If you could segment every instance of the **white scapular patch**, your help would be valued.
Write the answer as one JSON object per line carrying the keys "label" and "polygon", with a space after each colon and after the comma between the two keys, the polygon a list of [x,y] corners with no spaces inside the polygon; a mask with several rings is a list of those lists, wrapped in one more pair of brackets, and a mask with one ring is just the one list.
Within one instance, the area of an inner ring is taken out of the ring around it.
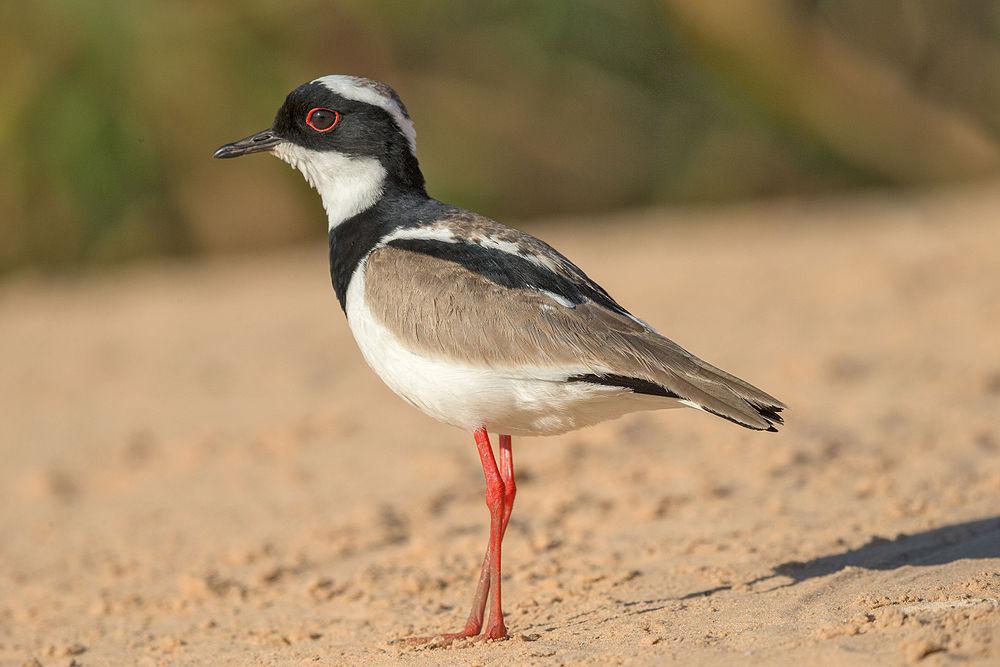
{"label": "white scapular patch", "polygon": [[348,219],[374,205],[382,195],[387,172],[377,159],[365,157],[351,157],[335,151],[315,151],[287,142],[282,142],[273,150],[276,156],[301,172],[307,181],[320,194],[328,219],[329,230]]}
{"label": "white scapular patch", "polygon": [[495,249],[506,253],[518,256],[524,256],[517,244],[510,241],[502,240],[492,237],[476,237],[474,242],[485,248]]}
{"label": "white scapular patch", "polygon": [[562,306],[570,308],[574,308],[574,303],[563,296],[553,292],[546,290],[541,290],[543,294],[544,294]]}
{"label": "white scapular patch", "polygon": [[401,228],[383,237],[378,246],[383,246],[393,240],[402,239],[434,240],[453,243],[457,240],[452,230],[445,226],[437,225],[429,226]]}
{"label": "white scapular patch", "polygon": [[583,382],[566,382],[566,377],[594,371],[586,368],[566,369],[527,366],[512,368],[493,368],[421,355],[406,347],[385,325],[375,318],[365,301],[365,261],[355,271],[346,294],[346,314],[351,331],[367,363],[392,391],[431,417],[448,424],[468,430],[484,427],[491,431],[518,436],[553,435],[591,425],[635,411],[679,407],[676,401],[666,400],[661,397],[636,394],[626,389]]}
{"label": "white scapular patch", "polygon": [[387,85],[360,77],[345,75],[328,75],[314,80],[313,83],[320,83],[333,92],[346,98],[378,106],[390,114],[396,123],[400,131],[408,141],[412,153],[416,156],[416,135],[415,128],[407,113],[398,100],[398,96],[385,91],[392,91]]}
{"label": "white scapular patch", "polygon": [[494,249],[520,257],[538,266],[549,270],[558,271],[560,267],[557,262],[548,257],[538,255],[530,251],[526,252],[516,243],[491,237],[480,237],[475,241],[484,247]]}

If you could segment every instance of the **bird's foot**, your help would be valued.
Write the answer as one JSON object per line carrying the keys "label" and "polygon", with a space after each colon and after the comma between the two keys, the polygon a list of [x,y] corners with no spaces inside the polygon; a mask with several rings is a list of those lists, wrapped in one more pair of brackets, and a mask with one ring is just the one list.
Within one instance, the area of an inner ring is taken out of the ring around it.
{"label": "bird's foot", "polygon": [[391,641],[390,643],[409,647],[442,648],[450,646],[456,642],[460,641],[470,643],[481,641],[485,638],[478,634],[468,634],[462,630],[462,632],[446,633],[436,635],[412,637],[405,637]]}
{"label": "bird's foot", "polygon": [[400,644],[407,646],[417,646],[429,648],[440,648],[449,646],[458,641],[463,641],[469,643],[477,643],[483,641],[495,641],[502,640],[507,638],[506,628],[502,622],[498,624],[491,624],[484,633],[480,634],[481,626],[469,622],[462,631],[428,636],[400,638],[389,643]]}
{"label": "bird's foot", "polygon": [[401,638],[390,643],[403,644],[409,646],[422,646],[432,648],[443,647],[448,646],[459,640],[478,639],[481,627],[481,625],[470,620],[462,631],[428,636]]}
{"label": "bird's foot", "polygon": [[482,636],[487,640],[496,641],[505,639],[508,637],[505,625],[502,619],[497,622],[491,622]]}

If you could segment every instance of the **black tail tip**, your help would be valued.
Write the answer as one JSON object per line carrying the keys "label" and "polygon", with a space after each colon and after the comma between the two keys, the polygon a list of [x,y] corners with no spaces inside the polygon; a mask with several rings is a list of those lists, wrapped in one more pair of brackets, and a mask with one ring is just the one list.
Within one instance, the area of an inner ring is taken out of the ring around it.
{"label": "black tail tip", "polygon": [[778,432],[778,427],[784,425],[784,419],[780,413],[784,406],[762,405],[755,405],[758,414],[769,423],[769,427],[765,430],[769,432]]}

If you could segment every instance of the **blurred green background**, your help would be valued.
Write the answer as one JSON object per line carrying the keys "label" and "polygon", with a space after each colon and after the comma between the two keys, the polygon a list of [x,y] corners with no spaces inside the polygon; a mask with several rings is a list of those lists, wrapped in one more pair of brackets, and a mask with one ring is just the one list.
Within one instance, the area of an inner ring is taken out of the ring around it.
{"label": "blurred green background", "polygon": [[42,0],[0,4],[0,271],[69,268],[158,255],[237,251],[325,237],[322,209],[302,179],[276,160],[261,157],[231,164],[209,158],[217,145],[267,127],[287,90],[326,73],[355,73],[389,81],[400,92],[417,124],[420,156],[432,195],[510,222],[548,214],[595,213],[619,208],[881,188],[917,187],[982,178],[1000,169],[1000,4],[994,0],[658,0],[506,2],[260,1]]}

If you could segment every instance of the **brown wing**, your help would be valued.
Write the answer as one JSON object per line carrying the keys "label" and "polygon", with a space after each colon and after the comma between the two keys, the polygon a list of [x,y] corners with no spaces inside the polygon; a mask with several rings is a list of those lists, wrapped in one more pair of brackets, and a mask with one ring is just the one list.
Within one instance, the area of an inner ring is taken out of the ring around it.
{"label": "brown wing", "polygon": [[749,384],[702,361],[625,313],[616,311],[590,299],[568,306],[561,295],[534,288],[505,286],[459,262],[389,245],[376,249],[367,258],[365,272],[365,299],[373,314],[411,348],[427,355],[505,371],[552,377],[551,371],[565,371],[566,381],[588,376],[638,380],[663,389],[659,394],[687,400],[712,413],[753,429],[772,430],[782,422],[778,412],[785,407],[781,402]]}

